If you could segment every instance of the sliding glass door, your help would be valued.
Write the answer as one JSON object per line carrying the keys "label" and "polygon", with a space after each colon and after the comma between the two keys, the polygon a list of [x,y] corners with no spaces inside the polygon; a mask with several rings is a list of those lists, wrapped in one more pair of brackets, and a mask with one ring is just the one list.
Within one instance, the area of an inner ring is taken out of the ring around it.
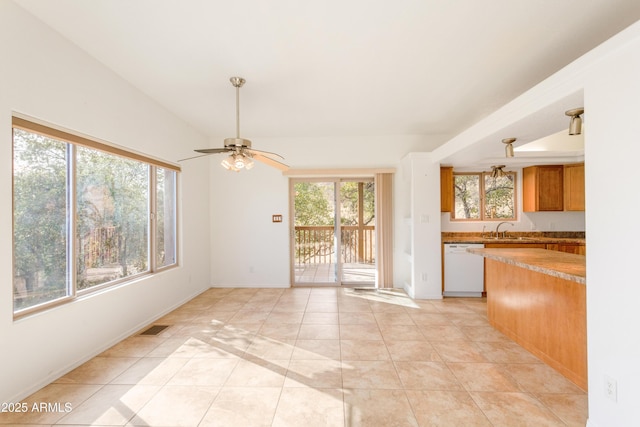
{"label": "sliding glass door", "polygon": [[290,185],[291,193],[292,229],[291,256],[293,285],[346,285],[375,286],[375,195],[373,179],[336,179],[292,179]]}
{"label": "sliding glass door", "polygon": [[341,284],[367,285],[375,286],[375,195],[373,178],[372,180],[343,181],[339,182],[340,192],[340,235],[342,268],[341,269]]}
{"label": "sliding glass door", "polygon": [[334,182],[318,181],[297,181],[292,183],[292,192],[294,219],[293,242],[291,246],[293,250],[294,284],[300,285],[319,284],[335,285],[338,281],[338,259],[336,255],[336,226],[338,222],[336,216],[336,190]]}

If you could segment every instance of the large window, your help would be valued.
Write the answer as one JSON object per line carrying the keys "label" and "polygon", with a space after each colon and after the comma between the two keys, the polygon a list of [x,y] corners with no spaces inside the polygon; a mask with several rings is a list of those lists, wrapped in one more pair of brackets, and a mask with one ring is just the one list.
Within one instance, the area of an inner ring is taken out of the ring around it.
{"label": "large window", "polygon": [[175,265],[177,261],[176,210],[176,194],[177,168],[137,154],[14,117],[13,140],[13,208],[14,314],[25,314],[94,290]]}
{"label": "large window", "polygon": [[451,215],[453,220],[516,220],[515,198],[515,186],[516,176],[515,172],[505,172],[504,176],[493,178],[490,173],[454,173],[454,209]]}

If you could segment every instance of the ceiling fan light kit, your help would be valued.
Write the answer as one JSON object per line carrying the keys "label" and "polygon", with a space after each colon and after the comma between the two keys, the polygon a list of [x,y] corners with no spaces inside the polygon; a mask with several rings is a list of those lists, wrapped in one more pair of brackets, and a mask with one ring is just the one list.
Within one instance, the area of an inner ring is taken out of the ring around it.
{"label": "ceiling fan light kit", "polygon": [[226,169],[231,171],[238,172],[243,169],[250,170],[254,165],[254,159],[283,171],[290,169],[287,165],[273,158],[275,157],[283,159],[283,157],[275,153],[264,151],[256,150],[251,147],[251,141],[240,137],[239,91],[246,81],[243,77],[230,77],[231,84],[236,88],[236,136],[233,138],[228,138],[224,139],[224,148],[200,149],[195,149],[196,152],[205,154],[229,153],[228,157],[222,160],[221,165]]}
{"label": "ceiling fan light kit", "polygon": [[225,169],[233,171],[238,172],[242,169],[251,169],[254,165],[252,158],[247,154],[242,155],[234,154],[222,160],[221,164]]}

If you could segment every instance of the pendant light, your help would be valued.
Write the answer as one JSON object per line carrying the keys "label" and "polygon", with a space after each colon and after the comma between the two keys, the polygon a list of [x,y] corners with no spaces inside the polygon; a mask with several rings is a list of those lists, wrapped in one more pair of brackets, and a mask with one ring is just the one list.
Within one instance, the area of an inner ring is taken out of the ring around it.
{"label": "pendant light", "polygon": [[501,177],[507,176],[507,173],[504,172],[503,169],[506,165],[497,165],[495,166],[491,166],[492,172],[491,170],[490,177],[494,179]]}
{"label": "pendant light", "polygon": [[505,149],[505,157],[509,158],[514,157],[514,149],[512,143],[516,141],[516,138],[507,138],[502,140],[503,143],[506,144]]}
{"label": "pendant light", "polygon": [[581,116],[584,112],[584,108],[575,108],[565,112],[566,115],[571,117],[569,129],[569,135],[580,135],[582,132],[582,120]]}

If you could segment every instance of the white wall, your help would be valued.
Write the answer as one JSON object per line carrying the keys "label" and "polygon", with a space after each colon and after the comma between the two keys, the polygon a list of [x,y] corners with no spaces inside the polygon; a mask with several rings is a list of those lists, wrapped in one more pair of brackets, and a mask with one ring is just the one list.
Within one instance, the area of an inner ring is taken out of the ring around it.
{"label": "white wall", "polygon": [[405,274],[404,279],[405,283],[404,288],[412,298],[423,299],[442,299],[441,252],[440,193],[440,169],[439,164],[433,162],[429,153],[410,153],[402,162],[402,171],[403,186],[408,188],[408,198],[402,198],[403,221],[396,240],[401,250],[396,250],[397,264],[404,267],[397,272],[398,275]]}
{"label": "white wall", "polygon": [[[258,163],[252,170],[235,173],[224,170],[220,165],[221,156],[211,156],[211,235],[212,247],[211,270],[213,286],[224,286],[253,287],[257,286],[290,287],[289,234],[289,194],[288,180],[280,171]],[[430,148],[431,141],[424,137],[397,136],[321,138],[252,138],[253,148],[278,153],[285,157],[285,163],[296,169],[375,168],[398,167],[403,156],[412,151],[423,151]],[[408,190],[399,179],[394,179],[395,199]],[[394,277],[406,276],[400,272],[406,266],[394,262]],[[279,224],[271,222],[271,214],[283,214],[283,222]],[[396,217],[394,227],[397,231],[402,228],[402,218]],[[212,147],[222,146],[222,138],[209,142]],[[397,287],[402,287],[402,281],[398,280]]]}
{"label": "white wall", "polygon": [[[587,251],[587,304],[589,391],[589,427],[603,427],[640,425],[640,413],[637,406],[640,401],[640,313],[638,307],[640,288],[638,277],[638,242],[640,238],[640,226],[638,220],[638,196],[637,163],[640,156],[640,148],[637,125],[640,107],[640,26],[636,24],[633,30],[634,37],[632,41],[612,53],[591,71],[585,86],[585,110],[588,115],[588,131],[585,135]],[[617,404],[604,396],[604,375],[617,380]]]}
{"label": "white wall", "polygon": [[13,111],[166,160],[176,160],[186,151],[206,144],[206,139],[126,83],[117,76],[11,2],[1,1],[0,6],[0,56],[3,60],[0,76],[0,132],[3,137],[0,146],[0,269],[0,343],[0,402],[17,401],[55,379],[209,286],[209,240],[200,236],[209,234],[208,189],[208,162],[195,162],[185,166],[180,178],[180,202],[182,266],[123,286],[105,291],[14,321],[12,309],[12,162],[11,117]]}

